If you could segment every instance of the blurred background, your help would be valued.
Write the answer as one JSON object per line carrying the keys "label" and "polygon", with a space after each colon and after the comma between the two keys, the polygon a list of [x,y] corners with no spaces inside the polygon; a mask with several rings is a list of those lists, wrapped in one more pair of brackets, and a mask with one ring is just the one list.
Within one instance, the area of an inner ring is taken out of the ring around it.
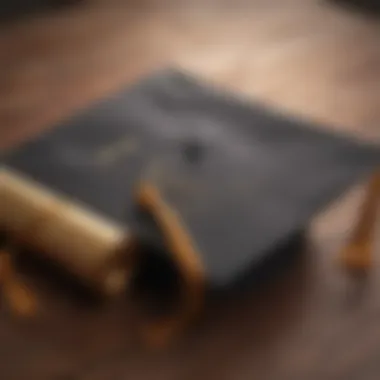
{"label": "blurred background", "polygon": [[363,133],[371,137],[376,136],[376,128],[379,117],[379,27],[375,11],[368,10],[364,3],[378,3],[377,1],[343,0],[210,0],[203,1],[135,0],[3,0],[1,10],[6,14],[0,27],[0,70],[1,74],[0,99],[0,124],[2,131],[2,145],[31,133],[96,98],[136,80],[149,71],[168,65],[181,66],[245,94],[290,110],[323,120],[332,126],[354,130],[360,125]]}
{"label": "blurred background", "polygon": [[[351,0],[8,0],[1,0],[0,13],[0,149],[4,150],[28,139],[95,100],[137,81],[152,71],[168,65],[183,68],[251,99],[257,99],[274,107],[319,121],[329,129],[343,131],[371,141],[380,141],[380,25],[377,14],[380,1]],[[51,315],[31,326],[14,327],[3,314],[0,319],[0,372],[4,379],[25,380],[71,379],[98,380],[118,378],[149,379],[288,379],[377,380],[380,372],[379,356],[380,348],[380,266],[374,269],[364,297],[359,296],[362,289],[335,269],[334,257],[355,215],[363,193],[358,187],[338,207],[321,216],[314,225],[315,242],[307,259],[264,291],[249,296],[251,301],[233,304],[228,310],[213,310],[206,319],[203,333],[192,341],[192,350],[187,347],[156,356],[140,352],[128,338],[128,318],[117,307],[92,313],[75,309],[70,302],[51,300]]]}

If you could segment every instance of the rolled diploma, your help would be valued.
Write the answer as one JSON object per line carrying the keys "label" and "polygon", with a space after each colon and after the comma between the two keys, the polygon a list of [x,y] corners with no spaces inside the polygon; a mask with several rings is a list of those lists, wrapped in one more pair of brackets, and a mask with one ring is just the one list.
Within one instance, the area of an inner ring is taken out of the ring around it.
{"label": "rolled diploma", "polygon": [[122,226],[111,222],[80,204],[51,191],[45,187],[13,170],[3,166],[0,170],[0,230],[5,232],[6,236],[18,244],[45,255],[50,259],[62,265],[67,270],[90,285],[98,288],[106,294],[111,295],[121,292],[126,284],[129,269],[125,267],[123,247],[128,237]]}

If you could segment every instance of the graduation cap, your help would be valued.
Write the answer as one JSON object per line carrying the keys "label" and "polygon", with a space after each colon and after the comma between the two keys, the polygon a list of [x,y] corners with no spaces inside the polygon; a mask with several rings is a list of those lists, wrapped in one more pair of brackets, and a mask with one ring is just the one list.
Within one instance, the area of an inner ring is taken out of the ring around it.
{"label": "graduation cap", "polygon": [[[16,153],[8,161],[13,166],[33,174],[51,185],[88,202],[101,211],[129,226],[138,246],[148,247],[153,254],[139,254],[135,266],[135,282],[142,279],[174,285],[182,302],[178,312],[173,312],[169,330],[178,323],[192,318],[209,292],[225,292],[236,288],[258,274],[258,269],[269,258],[297,248],[300,237],[312,218],[340,196],[352,185],[370,176],[380,165],[380,147],[348,137],[328,132],[323,127],[273,110],[260,104],[249,102],[210,86],[204,85],[184,73],[170,70],[156,74],[128,90],[126,94],[109,99],[77,116],[60,129],[45,137],[45,143],[37,142],[29,147],[29,155],[43,156],[43,164],[32,163]],[[67,164],[69,156],[57,161],[57,155],[69,152],[78,159],[71,166]],[[104,150],[99,154],[99,146],[116,140],[118,149]],[[175,273],[175,282],[169,283],[169,273]],[[160,323],[157,331],[167,331]],[[74,177],[78,182],[66,181]],[[46,172],[59,174],[46,176]]]}

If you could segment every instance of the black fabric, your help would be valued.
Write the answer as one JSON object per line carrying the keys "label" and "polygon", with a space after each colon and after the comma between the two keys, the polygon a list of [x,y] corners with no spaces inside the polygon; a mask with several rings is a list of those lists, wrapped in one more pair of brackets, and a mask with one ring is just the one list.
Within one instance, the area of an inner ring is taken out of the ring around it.
{"label": "black fabric", "polygon": [[335,5],[340,6],[344,9],[345,8],[354,12],[362,13],[367,16],[374,16],[378,17],[380,13],[380,0],[328,0],[327,2]]}
{"label": "black fabric", "polygon": [[160,247],[163,243],[158,233],[143,220],[133,205],[132,199],[137,181],[147,178],[158,186],[171,206],[177,210],[193,237],[202,255],[210,284],[216,287],[228,286],[245,275],[268,254],[285,244],[305,228],[314,216],[356,182],[366,178],[380,163],[380,148],[346,137],[329,133],[310,123],[266,109],[260,105],[238,100],[232,95],[199,83],[193,78],[172,69],[154,74],[149,78],[77,115],[37,140],[19,148],[4,160],[7,164],[24,172],[53,188],[84,202],[106,215],[135,228],[140,234]]}
{"label": "black fabric", "polygon": [[21,18],[26,17],[51,10],[56,9],[74,4],[79,2],[82,0],[1,0],[0,9],[0,23],[8,22],[12,22]]}

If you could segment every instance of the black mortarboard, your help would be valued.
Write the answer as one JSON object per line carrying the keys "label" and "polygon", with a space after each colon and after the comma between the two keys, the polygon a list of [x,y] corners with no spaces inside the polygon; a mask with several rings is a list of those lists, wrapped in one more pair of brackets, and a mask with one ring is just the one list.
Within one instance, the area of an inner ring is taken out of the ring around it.
{"label": "black mortarboard", "polygon": [[[148,183],[157,189],[167,204],[176,214],[197,248],[204,275],[204,280],[209,289],[227,289],[246,278],[266,257],[288,246],[306,227],[314,216],[356,182],[366,178],[380,165],[380,148],[348,137],[331,133],[317,125],[235,97],[227,93],[199,83],[191,77],[175,70],[156,74],[124,93],[102,102],[66,123],[63,127],[22,149],[23,154],[15,152],[7,161],[10,165],[27,172],[51,186],[85,201],[104,213],[131,226],[141,241],[167,254],[167,246],[157,225],[135,206],[135,192],[139,182]],[[25,150],[34,160],[25,160]],[[108,152],[107,145],[114,147]]]}
{"label": "black mortarboard", "polygon": [[[221,289],[231,285],[258,263],[269,253],[284,245],[296,234],[305,229],[313,217],[341,195],[352,185],[370,175],[380,164],[380,148],[348,137],[328,132],[320,126],[279,113],[257,104],[251,104],[203,86],[188,77],[176,73],[158,79],[157,91],[146,91],[147,101],[154,105],[161,116],[144,127],[155,129],[163,141],[155,147],[153,157],[142,172],[142,180],[148,182],[157,187],[164,199],[179,215],[201,253],[209,284]],[[164,246],[159,234],[153,235],[149,223],[139,223],[137,228],[159,246]]]}

